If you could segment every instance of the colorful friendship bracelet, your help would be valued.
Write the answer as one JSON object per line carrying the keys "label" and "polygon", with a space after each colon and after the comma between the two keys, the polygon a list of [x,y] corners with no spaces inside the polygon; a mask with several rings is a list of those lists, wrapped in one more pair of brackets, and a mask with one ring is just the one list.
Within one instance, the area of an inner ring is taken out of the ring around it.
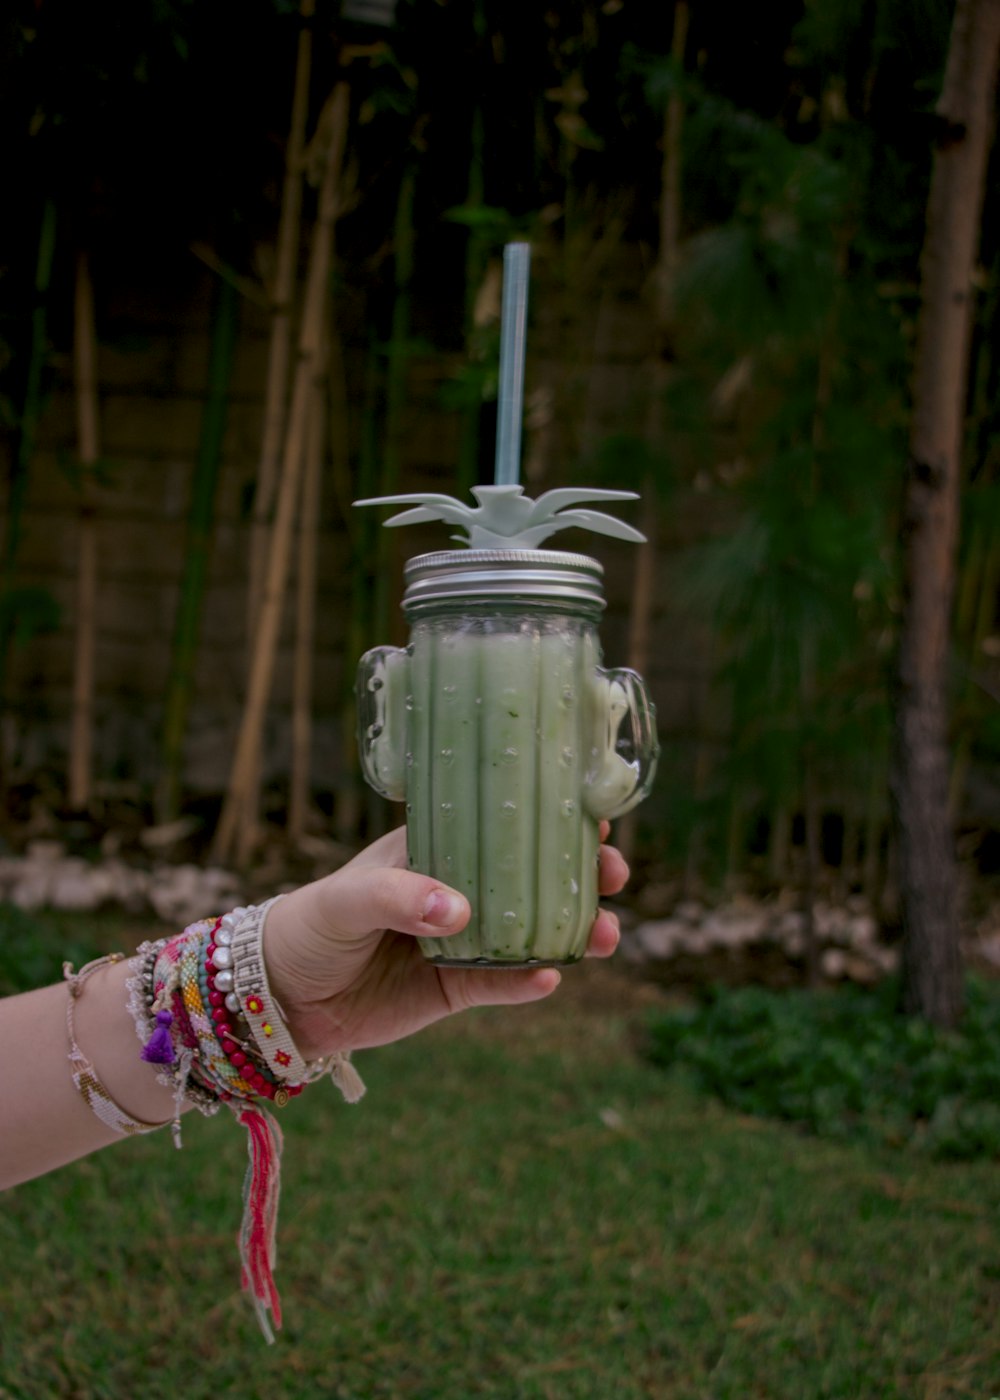
{"label": "colorful friendship bracelet", "polygon": [[[356,1102],[366,1090],[346,1051],[310,1063],[301,1055],[270,988],[263,953],[263,929],[273,898],[260,906],[240,907],[219,918],[199,920],[176,936],[142,944],[129,963],[128,1004],[141,1045],[141,1057],[155,1068],[158,1080],[173,1091],[176,1108],[172,1136],[180,1148],[180,1114],[187,1101],[209,1116],[225,1105],[246,1130],[249,1160],[244,1187],[244,1210],[239,1236],[243,1288],[250,1294],[264,1336],[270,1343],[281,1324],[281,1306],[273,1276],[282,1143],[281,1130],[266,1108],[269,1102],[280,1108],[327,1071],[347,1101]],[[167,1125],[141,1123],[117,1105],[76,1043],[72,1010],[85,980],[99,967],[122,960],[117,953],[89,964],[76,975],[68,963],[63,967],[70,991],[67,1020],[73,1081],[84,1100],[105,1125],[124,1135],[147,1133]]]}

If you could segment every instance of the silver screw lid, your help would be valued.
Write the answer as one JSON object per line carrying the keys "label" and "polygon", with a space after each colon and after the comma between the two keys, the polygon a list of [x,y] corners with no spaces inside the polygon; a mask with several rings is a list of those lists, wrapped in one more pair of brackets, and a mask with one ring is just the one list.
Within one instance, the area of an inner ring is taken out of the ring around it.
{"label": "silver screw lid", "polygon": [[409,560],[404,568],[405,589],[402,606],[408,617],[429,606],[464,601],[471,603],[514,602],[555,604],[598,614],[605,606],[602,565],[595,559],[581,554],[547,550],[478,550],[464,549],[419,555]]}

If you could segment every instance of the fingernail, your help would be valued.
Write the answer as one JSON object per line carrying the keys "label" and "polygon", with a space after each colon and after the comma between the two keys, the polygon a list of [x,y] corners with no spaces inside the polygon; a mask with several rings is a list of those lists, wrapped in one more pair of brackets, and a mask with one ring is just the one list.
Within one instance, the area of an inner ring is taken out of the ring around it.
{"label": "fingernail", "polygon": [[466,901],[458,894],[439,887],[431,893],[425,905],[422,917],[424,922],[439,927],[445,927],[458,921],[466,914]]}

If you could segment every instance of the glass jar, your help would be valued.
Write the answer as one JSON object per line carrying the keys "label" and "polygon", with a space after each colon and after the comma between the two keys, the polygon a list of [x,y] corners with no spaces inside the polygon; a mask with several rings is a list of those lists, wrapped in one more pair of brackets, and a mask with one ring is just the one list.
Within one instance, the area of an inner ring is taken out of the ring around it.
{"label": "glass jar", "polygon": [[405,802],[409,865],[465,893],[473,912],[465,930],[449,939],[420,939],[425,956],[441,965],[521,967],[571,963],[583,956],[597,908],[598,822],[626,813],[649,792],[658,752],[653,706],[636,672],[602,669],[597,625],[604,607],[601,565],[589,556],[542,550],[459,550],[423,555],[408,561],[403,608],[411,629],[407,648],[376,647],[361,659],[358,676],[359,740],[364,777],[384,797]]}

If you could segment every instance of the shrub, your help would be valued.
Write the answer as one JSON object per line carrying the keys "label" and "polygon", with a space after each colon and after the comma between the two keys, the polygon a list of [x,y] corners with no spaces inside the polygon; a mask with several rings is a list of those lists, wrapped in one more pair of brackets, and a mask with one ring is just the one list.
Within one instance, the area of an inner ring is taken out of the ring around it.
{"label": "shrub", "polygon": [[659,1065],[683,1067],[706,1090],[741,1112],[787,1120],[825,1137],[910,1148],[939,1158],[968,1159],[1000,1156],[1000,985],[970,979],[966,1015],[959,1031],[945,1032],[896,1012],[897,987],[890,980],[874,991],[855,989],[775,992],[757,987],[714,990],[701,1007],[681,1012],[658,1013],[650,1025],[649,1057]]}

